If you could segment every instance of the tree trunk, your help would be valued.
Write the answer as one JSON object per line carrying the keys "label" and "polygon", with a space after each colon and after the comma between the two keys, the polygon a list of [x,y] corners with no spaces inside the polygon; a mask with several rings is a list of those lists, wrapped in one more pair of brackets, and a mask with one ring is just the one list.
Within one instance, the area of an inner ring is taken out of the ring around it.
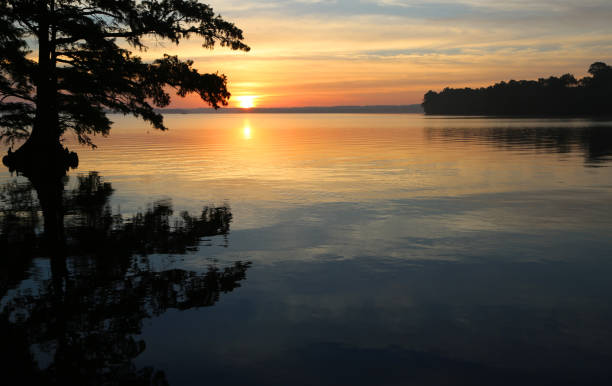
{"label": "tree trunk", "polygon": [[38,54],[38,77],[36,81],[36,112],[35,119],[30,137],[26,141],[15,153],[10,153],[2,160],[9,169],[28,174],[47,174],[51,171],[63,173],[69,168],[78,166],[78,157],[63,147],[60,142],[61,132],[59,126],[58,104],[57,97],[57,81],[55,71],[55,33],[51,26],[51,18],[54,11],[54,1],[40,1],[38,11],[39,15],[38,38],[39,47]]}

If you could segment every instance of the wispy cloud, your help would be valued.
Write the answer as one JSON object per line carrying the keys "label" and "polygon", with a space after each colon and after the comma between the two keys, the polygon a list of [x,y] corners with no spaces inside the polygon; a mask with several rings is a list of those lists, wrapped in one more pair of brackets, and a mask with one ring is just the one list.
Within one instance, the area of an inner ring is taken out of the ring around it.
{"label": "wispy cloud", "polygon": [[[479,85],[510,78],[532,78],[570,72],[582,77],[590,63],[596,60],[612,61],[612,0],[505,0],[467,0],[445,1],[401,0],[278,0],[274,1],[218,0],[211,3],[214,9],[243,29],[248,43],[254,49],[247,54],[225,50],[205,51],[194,40],[176,48],[171,45],[153,48],[147,55],[155,56],[161,51],[193,57],[203,70],[224,72],[228,75],[235,94],[257,93],[279,97],[262,98],[261,102],[268,105],[305,105],[320,98],[319,105],[331,98],[340,98],[329,104],[340,104],[348,98],[353,102],[368,103],[418,103],[425,91],[450,85]],[[342,87],[350,87],[350,93],[342,91]]]}

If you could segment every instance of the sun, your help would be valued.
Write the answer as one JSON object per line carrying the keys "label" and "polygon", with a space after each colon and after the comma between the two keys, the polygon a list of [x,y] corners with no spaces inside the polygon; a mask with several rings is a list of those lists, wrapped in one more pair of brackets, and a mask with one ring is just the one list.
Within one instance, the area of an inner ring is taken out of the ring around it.
{"label": "sun", "polygon": [[234,98],[238,101],[239,107],[248,109],[254,107],[255,105],[256,96],[248,95],[244,95],[246,96],[238,96]]}

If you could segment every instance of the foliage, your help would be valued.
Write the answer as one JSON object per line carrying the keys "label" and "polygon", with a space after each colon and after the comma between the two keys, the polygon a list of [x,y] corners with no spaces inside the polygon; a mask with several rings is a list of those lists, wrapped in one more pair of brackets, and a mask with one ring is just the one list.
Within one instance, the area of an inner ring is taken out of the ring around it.
{"label": "foliage", "polygon": [[427,114],[462,114],[485,115],[597,115],[610,114],[612,110],[612,67],[600,62],[596,62],[590,66],[589,71],[591,75],[578,80],[572,74],[566,74],[560,77],[542,78],[536,81],[521,80],[517,81],[501,82],[489,87],[476,89],[467,88],[459,89],[446,88],[441,92],[430,91],[424,95],[423,108]]}
{"label": "foliage", "polygon": [[144,61],[130,50],[148,50],[147,41],[152,39],[169,41],[176,44],[191,37],[201,37],[203,47],[211,49],[217,44],[231,49],[248,51],[249,47],[244,44],[242,31],[213,12],[212,7],[194,0],[0,0],[0,136],[9,142],[28,137],[38,130],[49,134],[51,138],[58,138],[68,130],[74,131],[81,143],[92,145],[91,134],[108,134],[112,123],[107,116],[108,112],[131,114],[151,123],[155,128],[164,130],[163,118],[154,108],[169,105],[170,99],[169,89],[174,89],[179,96],[196,92],[205,102],[216,108],[226,104],[230,94],[226,87],[226,76],[221,74],[201,74],[192,66],[194,62],[167,55],[151,62]]}

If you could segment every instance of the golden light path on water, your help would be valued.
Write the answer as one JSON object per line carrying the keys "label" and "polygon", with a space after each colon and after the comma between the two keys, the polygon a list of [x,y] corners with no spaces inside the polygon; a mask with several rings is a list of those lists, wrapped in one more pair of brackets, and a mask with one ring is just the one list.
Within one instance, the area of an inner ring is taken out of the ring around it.
{"label": "golden light path on water", "polygon": [[243,135],[244,139],[251,139],[252,135],[251,131],[250,122],[247,120],[245,120],[244,123],[243,131]]}
{"label": "golden light path on water", "polygon": [[[143,351],[134,360],[135,369],[159,365],[173,385],[185,379],[201,379],[203,371],[225,377],[218,369],[245,374],[243,383],[251,384],[254,368],[266,367],[259,379],[268,379],[270,369],[286,364],[310,384],[318,384],[321,360],[346,364],[346,385],[355,379],[355,363],[401,374],[407,380],[423,367],[437,381],[442,368],[480,380],[487,374],[496,380],[517,372],[530,379],[568,379],[561,369],[581,380],[597,370],[607,378],[611,354],[609,341],[610,331],[610,286],[612,146],[611,122],[580,119],[494,119],[447,117],[431,118],[420,115],[266,114],[166,115],[169,132],[152,131],[140,121],[112,115],[115,126],[109,138],[96,138],[97,150],[80,149],[80,169],[71,171],[64,194],[83,217],[66,212],[65,223],[88,231],[70,234],[69,244],[78,246],[78,237],[95,233],[95,240],[112,240],[111,214],[129,222],[137,214],[159,232],[143,232],[143,239],[152,239],[173,223],[166,211],[147,220],[147,210],[171,207],[175,219],[187,212],[197,217],[204,207],[223,207],[232,218],[228,232],[199,239],[197,247],[150,254],[138,252],[120,267],[124,254],[70,256],[70,269],[76,273],[90,267],[102,270],[79,288],[92,295],[92,306],[123,321],[125,308],[96,302],[100,293],[129,295],[139,280],[153,289],[137,292],[165,299],[178,287],[157,285],[170,276],[183,280],[179,270],[205,273],[218,266],[219,272],[239,261],[252,263],[236,289],[221,296],[215,307],[195,307],[157,314],[142,326]],[[25,310],[38,295],[31,283],[39,280],[41,288],[49,288],[51,269],[47,258],[38,260],[29,279],[23,280],[24,303],[14,303]],[[113,194],[100,200],[91,179],[75,179],[96,170]],[[6,194],[0,190],[0,198],[22,213],[26,222],[33,217],[22,209],[26,196]],[[15,179],[2,170],[0,181],[16,188]],[[363,384],[378,384],[382,378],[376,373]],[[280,384],[291,384],[296,378],[292,370]],[[32,233],[23,232],[25,252]],[[22,232],[6,221],[11,234]],[[107,275],[111,286],[99,286]],[[4,219],[16,219],[10,209]],[[116,337],[116,329],[102,331]],[[79,149],[70,138],[66,145]]]}
{"label": "golden light path on water", "polygon": [[[343,202],[389,205],[393,200],[417,199],[437,197],[458,198],[474,195],[577,189],[593,187],[611,178],[610,168],[590,168],[585,172],[585,145],[574,142],[556,148],[554,140],[544,134],[557,126],[560,135],[593,123],[577,120],[430,118],[420,115],[268,114],[179,114],[165,116],[168,132],[155,131],[141,121],[116,115],[111,117],[115,124],[109,137],[93,139],[99,148],[91,150],[79,146],[68,136],[67,145],[79,152],[80,168],[69,173],[74,175],[94,170],[112,183],[123,209],[161,198],[172,198],[178,208],[196,210],[204,204],[231,203],[235,215],[232,229],[260,226],[270,220],[272,209]],[[512,144],[512,133],[524,133],[527,126],[541,137]],[[468,228],[484,218],[474,215],[463,226]],[[518,214],[500,211],[498,218],[514,219]]]}
{"label": "golden light path on water", "polygon": [[[95,138],[98,148],[94,150],[81,149],[79,173],[95,170],[112,182],[117,192],[148,197],[171,197],[195,208],[203,202],[229,201],[238,208],[240,204],[285,206],[340,202],[366,202],[437,196],[454,197],[476,194],[516,191],[539,191],[547,189],[591,186],[607,176],[607,169],[584,173],[583,155],[579,152],[539,151],[537,146],[528,144],[509,148],[485,136],[449,138],[465,129],[486,131],[495,128],[518,130],[525,125],[548,127],[551,120],[539,120],[433,119],[421,115],[265,114],[194,114],[190,115],[167,115],[165,119],[170,131],[156,132],[141,121],[114,115],[115,126],[109,138]],[[235,228],[263,220],[242,214],[236,217]],[[551,124],[568,127],[585,123],[560,120]],[[79,146],[67,141],[71,148]]]}

